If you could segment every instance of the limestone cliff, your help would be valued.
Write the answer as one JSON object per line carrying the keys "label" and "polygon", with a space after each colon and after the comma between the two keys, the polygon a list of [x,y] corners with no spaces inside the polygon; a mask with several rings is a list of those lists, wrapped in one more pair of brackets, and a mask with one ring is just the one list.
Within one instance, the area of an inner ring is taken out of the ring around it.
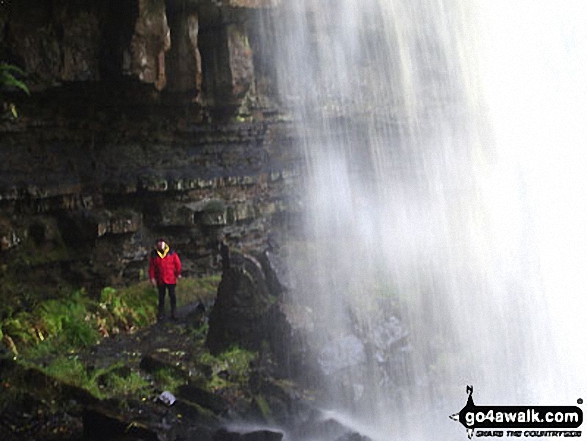
{"label": "limestone cliff", "polygon": [[274,1],[144,0],[95,2],[87,0],[6,0],[0,6],[0,59],[23,69],[31,97],[5,87],[2,91],[18,107],[18,119],[5,110],[0,120],[0,276],[3,284],[2,301],[18,308],[34,303],[36,296],[82,287],[94,292],[106,285],[124,284],[139,279],[146,268],[146,257],[155,237],[164,236],[179,251],[187,276],[215,271],[215,242],[219,234],[231,233],[231,245],[247,250],[263,248],[264,238],[276,220],[293,205],[284,197],[299,173],[299,158],[291,147],[294,135],[274,92],[276,79],[269,68],[266,30],[259,22]]}

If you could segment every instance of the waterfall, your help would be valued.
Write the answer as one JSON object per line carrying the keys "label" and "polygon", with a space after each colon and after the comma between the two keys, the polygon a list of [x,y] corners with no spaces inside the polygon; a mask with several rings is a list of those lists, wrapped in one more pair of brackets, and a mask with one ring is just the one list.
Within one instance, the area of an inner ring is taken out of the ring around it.
{"label": "waterfall", "polygon": [[489,404],[571,404],[587,394],[586,336],[587,252],[587,148],[587,57],[586,6],[582,0],[546,1],[341,0],[294,0],[282,2],[274,16],[278,37],[275,66],[283,105],[291,109],[307,164],[303,190],[304,236],[309,244],[292,248],[290,266],[297,282],[291,301],[310,316],[306,340],[324,374],[322,406],[359,431],[377,440],[455,439],[462,428],[447,418],[465,404],[465,385],[474,384],[477,401]]}

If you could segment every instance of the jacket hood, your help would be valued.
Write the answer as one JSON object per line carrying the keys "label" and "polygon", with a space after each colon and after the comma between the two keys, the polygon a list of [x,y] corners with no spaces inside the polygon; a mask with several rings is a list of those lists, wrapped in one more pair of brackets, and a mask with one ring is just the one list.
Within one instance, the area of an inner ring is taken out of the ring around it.
{"label": "jacket hood", "polygon": [[159,257],[163,258],[169,253],[170,249],[170,247],[166,244],[165,243],[163,250],[156,249],[156,251],[159,256]]}

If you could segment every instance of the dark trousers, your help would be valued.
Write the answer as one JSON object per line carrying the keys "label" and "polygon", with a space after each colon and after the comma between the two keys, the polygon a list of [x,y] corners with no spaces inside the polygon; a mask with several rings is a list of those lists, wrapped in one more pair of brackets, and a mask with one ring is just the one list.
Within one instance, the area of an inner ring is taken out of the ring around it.
{"label": "dark trousers", "polygon": [[159,301],[158,306],[158,313],[159,317],[164,317],[165,313],[165,295],[167,290],[169,294],[171,310],[171,316],[175,318],[176,304],[176,297],[175,290],[176,284],[162,284],[158,286]]}

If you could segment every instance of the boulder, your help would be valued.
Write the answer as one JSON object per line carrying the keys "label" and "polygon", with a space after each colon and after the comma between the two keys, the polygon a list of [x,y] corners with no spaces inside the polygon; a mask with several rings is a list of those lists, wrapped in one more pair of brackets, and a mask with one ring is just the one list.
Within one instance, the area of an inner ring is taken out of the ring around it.
{"label": "boulder", "polygon": [[198,387],[190,384],[179,386],[177,393],[178,397],[197,404],[211,411],[216,414],[221,414],[228,410],[229,406],[225,399],[220,396]]}
{"label": "boulder", "polygon": [[[270,252],[258,257],[231,252],[230,268],[224,270],[217,297],[210,314],[206,345],[213,354],[221,353],[236,344],[250,350],[261,352],[261,361],[272,374],[280,378],[300,378],[303,372],[305,378],[318,378],[319,368],[316,364],[315,359],[309,352],[302,329],[306,324],[299,316],[299,307],[286,304],[283,293],[287,290],[287,284],[283,282],[284,274],[274,270],[277,266],[277,257]],[[314,386],[308,382],[307,386]]]}
{"label": "boulder", "polygon": [[83,423],[84,439],[89,440],[121,439],[151,441],[160,441],[158,434],[141,423],[126,420],[122,417],[102,407],[89,407],[84,410],[82,417]]}
{"label": "boulder", "polygon": [[251,256],[240,256],[232,254],[231,259],[231,267],[224,271],[218,290],[217,298],[210,315],[209,330],[206,341],[207,346],[213,354],[217,354],[227,349],[232,345],[239,344],[246,348],[256,350],[260,349],[262,343],[268,336],[267,319],[275,301],[270,294],[262,267],[258,260]]}
{"label": "boulder", "polygon": [[295,439],[321,439],[339,441],[372,441],[370,438],[355,431],[331,416],[326,415],[320,411],[315,411],[307,420],[300,422],[290,435]]}
{"label": "boulder", "polygon": [[182,365],[173,354],[168,351],[159,349],[143,357],[140,363],[140,368],[146,372],[152,373],[164,369],[169,371],[179,378],[187,378],[189,374],[188,368]]}
{"label": "boulder", "polygon": [[221,429],[214,434],[213,441],[281,441],[283,438],[283,433],[270,430],[259,430],[248,432],[237,432]]}

